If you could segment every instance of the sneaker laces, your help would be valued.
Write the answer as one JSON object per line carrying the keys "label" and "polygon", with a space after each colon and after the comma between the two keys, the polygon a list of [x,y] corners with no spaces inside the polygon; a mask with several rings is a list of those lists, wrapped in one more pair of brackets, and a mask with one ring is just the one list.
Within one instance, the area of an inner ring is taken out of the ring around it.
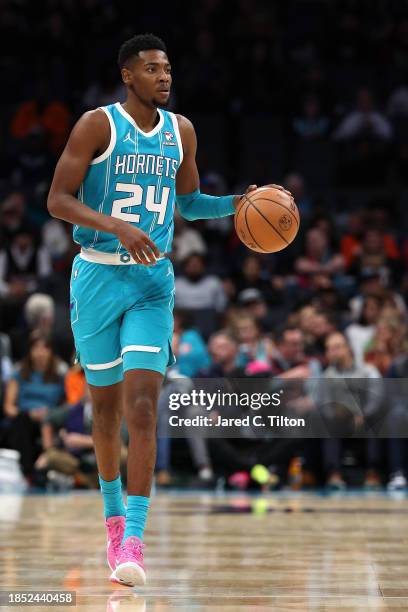
{"label": "sneaker laces", "polygon": [[126,542],[126,552],[128,557],[137,562],[140,562],[145,546],[141,541],[136,538],[130,537]]}
{"label": "sneaker laces", "polygon": [[116,549],[120,547],[122,538],[122,526],[121,522],[118,518],[117,520],[111,522],[112,527],[111,528],[111,542],[114,548]]}

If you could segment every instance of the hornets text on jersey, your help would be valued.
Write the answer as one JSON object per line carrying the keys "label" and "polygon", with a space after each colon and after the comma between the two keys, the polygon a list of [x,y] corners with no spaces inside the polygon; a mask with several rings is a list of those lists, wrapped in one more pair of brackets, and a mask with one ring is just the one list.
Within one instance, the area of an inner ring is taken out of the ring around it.
{"label": "hornets text on jersey", "polygon": [[[101,107],[109,119],[111,137],[107,150],[92,161],[77,194],[79,200],[96,211],[128,222],[142,230],[152,239],[161,253],[171,252],[174,226],[173,221],[175,202],[175,186],[176,174],[182,162],[183,152],[177,117],[172,113],[158,108],[159,121],[151,131],[146,133],[139,128],[134,120],[119,103]],[[86,249],[90,248],[109,253],[125,253],[125,249],[115,235],[75,225],[73,232],[74,241]]]}

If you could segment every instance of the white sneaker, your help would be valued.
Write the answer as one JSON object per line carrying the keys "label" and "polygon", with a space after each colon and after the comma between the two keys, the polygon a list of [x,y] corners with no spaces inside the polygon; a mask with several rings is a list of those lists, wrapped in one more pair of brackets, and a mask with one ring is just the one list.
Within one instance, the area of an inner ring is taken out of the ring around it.
{"label": "white sneaker", "polygon": [[399,490],[403,489],[407,487],[407,480],[402,471],[398,471],[391,475],[391,476],[389,481],[387,485],[387,490],[392,491]]}

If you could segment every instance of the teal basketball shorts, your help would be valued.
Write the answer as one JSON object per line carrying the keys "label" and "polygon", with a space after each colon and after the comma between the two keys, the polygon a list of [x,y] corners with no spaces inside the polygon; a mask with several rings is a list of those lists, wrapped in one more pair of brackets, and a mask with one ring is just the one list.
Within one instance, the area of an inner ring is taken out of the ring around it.
{"label": "teal basketball shorts", "polygon": [[158,261],[154,266],[150,267],[139,264],[125,265],[110,265],[88,261],[77,255],[73,263],[70,288],[71,292],[70,301],[71,325],[74,337],[77,356],[84,370],[88,384],[99,386],[111,385],[123,380],[124,372],[131,369],[145,369],[165,373],[167,367],[176,363],[171,346],[173,329],[174,277],[172,263],[166,258]]}

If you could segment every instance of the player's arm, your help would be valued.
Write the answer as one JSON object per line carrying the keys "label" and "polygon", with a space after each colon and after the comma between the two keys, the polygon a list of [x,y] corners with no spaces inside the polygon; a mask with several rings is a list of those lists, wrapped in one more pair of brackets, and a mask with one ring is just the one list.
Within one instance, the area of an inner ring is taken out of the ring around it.
{"label": "player's arm", "polygon": [[[200,182],[199,175],[196,163],[197,141],[195,130],[191,122],[181,115],[177,115],[183,149],[183,160],[176,177],[176,185],[177,195],[176,202],[181,216],[189,220],[214,218],[218,218],[234,214],[236,208],[242,196],[235,195],[221,196],[213,196],[200,193]],[[252,184],[248,189],[247,192],[257,188]]]}
{"label": "player's arm", "polygon": [[[236,209],[243,195],[213,196],[200,193],[200,182],[199,175],[196,163],[197,141],[196,134],[193,125],[188,119],[181,115],[177,115],[177,119],[179,127],[183,149],[183,161],[177,173],[176,180],[176,187],[177,195],[176,202],[181,216],[189,220],[213,218],[218,218],[234,214]],[[257,185],[251,185],[246,189],[245,194],[249,193],[257,189]],[[279,185],[271,184],[267,186],[278,188],[291,196],[289,192]]]}
{"label": "player's arm", "polygon": [[100,109],[83,114],[73,129],[65,148],[58,162],[50,190],[47,204],[49,213],[53,216],[74,224],[113,234],[117,236],[120,241],[134,259],[147,265],[150,263],[145,254],[151,255],[150,248],[156,257],[160,256],[158,249],[148,236],[144,232],[122,220],[95,211],[77,199],[76,194],[88,170],[89,164],[95,156],[105,150],[110,138],[110,129],[108,120],[104,112]]}

